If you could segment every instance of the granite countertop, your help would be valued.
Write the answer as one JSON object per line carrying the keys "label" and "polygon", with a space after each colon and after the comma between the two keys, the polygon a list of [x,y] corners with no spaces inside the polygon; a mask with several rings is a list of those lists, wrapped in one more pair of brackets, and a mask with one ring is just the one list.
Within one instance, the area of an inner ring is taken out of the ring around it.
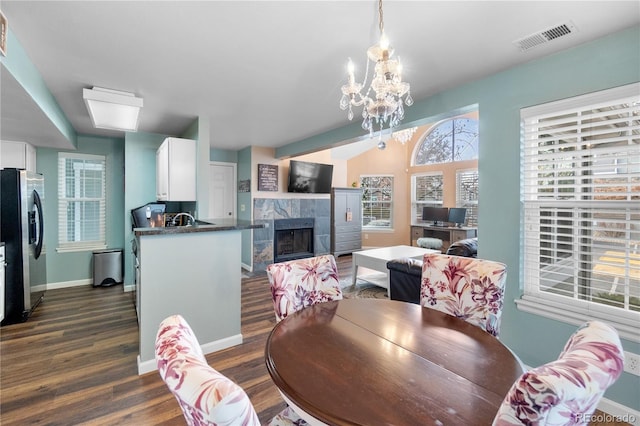
{"label": "granite countertop", "polygon": [[160,235],[179,234],[201,232],[210,232],[251,229],[264,228],[266,224],[257,224],[247,220],[229,219],[197,219],[196,225],[167,227],[141,228],[135,228],[133,233],[137,236]]}

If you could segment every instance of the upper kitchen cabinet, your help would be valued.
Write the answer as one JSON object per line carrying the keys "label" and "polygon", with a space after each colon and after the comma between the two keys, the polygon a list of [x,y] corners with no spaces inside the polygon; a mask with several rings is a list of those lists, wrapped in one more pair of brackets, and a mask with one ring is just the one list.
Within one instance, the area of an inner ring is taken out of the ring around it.
{"label": "upper kitchen cabinet", "polygon": [[167,138],[158,149],[156,155],[156,190],[157,200],[162,201],[196,201],[196,141],[191,139],[171,138]]}
{"label": "upper kitchen cabinet", "polygon": [[0,168],[13,168],[24,169],[28,171],[36,172],[36,150],[34,146],[28,143],[13,141],[0,141]]}

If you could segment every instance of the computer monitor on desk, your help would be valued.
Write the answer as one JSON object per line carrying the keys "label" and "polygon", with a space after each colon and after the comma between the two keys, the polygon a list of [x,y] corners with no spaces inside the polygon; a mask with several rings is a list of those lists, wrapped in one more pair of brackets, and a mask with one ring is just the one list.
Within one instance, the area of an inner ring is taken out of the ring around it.
{"label": "computer monitor on desk", "polygon": [[434,226],[444,226],[444,222],[448,221],[449,215],[449,209],[445,207],[434,207],[429,206],[423,207],[422,216],[422,220],[428,222],[432,222]]}
{"label": "computer monitor on desk", "polygon": [[466,208],[449,208],[447,221],[453,224],[458,227],[462,227],[466,220]]}

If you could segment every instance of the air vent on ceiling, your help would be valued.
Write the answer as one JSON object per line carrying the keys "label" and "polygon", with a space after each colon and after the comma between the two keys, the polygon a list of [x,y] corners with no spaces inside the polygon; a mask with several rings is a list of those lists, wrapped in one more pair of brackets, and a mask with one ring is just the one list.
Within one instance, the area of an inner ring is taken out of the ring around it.
{"label": "air vent on ceiling", "polygon": [[558,38],[567,36],[576,32],[577,30],[573,22],[569,21],[568,22],[543,30],[512,42],[518,47],[520,51],[525,51]]}

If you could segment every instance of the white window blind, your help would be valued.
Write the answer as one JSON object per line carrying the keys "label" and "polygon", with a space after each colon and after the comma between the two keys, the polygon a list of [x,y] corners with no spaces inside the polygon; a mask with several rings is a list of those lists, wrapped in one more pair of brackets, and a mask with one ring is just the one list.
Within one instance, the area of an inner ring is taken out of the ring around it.
{"label": "white window blind", "polygon": [[522,110],[522,195],[524,206],[524,275],[525,293],[518,305],[522,309],[575,323],[591,318],[611,321],[626,338],[640,340],[637,328],[640,316],[640,83],[618,88]]}
{"label": "white window blind", "polygon": [[417,174],[412,176],[412,223],[417,223],[418,219],[421,219],[423,207],[442,207],[443,201],[443,176],[442,172],[435,172],[431,173]]}
{"label": "white window blind", "polygon": [[92,250],[106,247],[105,227],[106,203],[105,198],[106,160],[104,156],[72,153],[59,153],[58,178],[58,202],[59,244],[58,251],[69,251]]}
{"label": "white window blind", "polygon": [[456,170],[456,207],[466,208],[466,226],[477,226],[478,210],[478,177],[479,175],[477,169],[472,170]]}
{"label": "white window blind", "polygon": [[362,223],[363,227],[375,229],[389,229],[393,227],[393,219],[392,215],[393,209],[393,176],[381,175],[369,175],[367,176],[361,176],[361,187],[363,191],[362,202],[363,209],[362,218]]}

